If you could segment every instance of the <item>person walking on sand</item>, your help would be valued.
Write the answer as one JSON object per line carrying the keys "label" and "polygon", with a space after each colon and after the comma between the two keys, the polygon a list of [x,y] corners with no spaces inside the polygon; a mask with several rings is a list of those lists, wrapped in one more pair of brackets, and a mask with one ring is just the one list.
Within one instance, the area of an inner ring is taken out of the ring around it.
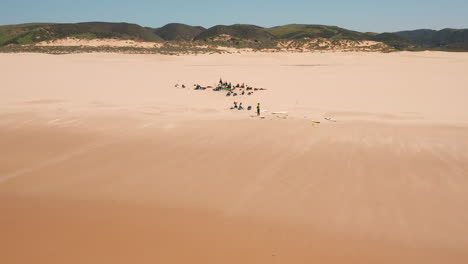
{"label": "person walking on sand", "polygon": [[260,116],[260,103],[258,103],[257,106],[257,116]]}

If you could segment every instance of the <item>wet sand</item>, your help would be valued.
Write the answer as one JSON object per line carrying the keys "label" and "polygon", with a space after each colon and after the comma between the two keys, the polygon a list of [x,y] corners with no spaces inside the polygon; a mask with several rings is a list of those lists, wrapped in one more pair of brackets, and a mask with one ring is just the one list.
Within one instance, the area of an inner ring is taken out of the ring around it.
{"label": "wet sand", "polygon": [[[58,56],[30,54],[1,54],[0,66],[4,84],[0,89],[0,211],[0,254],[6,263],[152,263],[157,262],[176,263],[465,263],[468,259],[468,209],[468,110],[464,100],[468,94],[468,77],[462,74],[468,63],[467,53],[416,53],[250,54],[167,57],[155,55],[86,54]],[[262,102],[264,119],[251,117],[252,113],[228,109],[234,99],[215,92],[173,88],[175,83],[215,84],[219,77],[268,88],[249,97],[237,97],[247,105]],[[271,111],[288,111],[286,120],[273,115]],[[336,122],[327,121],[323,117],[334,117]],[[309,67],[289,65],[327,65]]]}

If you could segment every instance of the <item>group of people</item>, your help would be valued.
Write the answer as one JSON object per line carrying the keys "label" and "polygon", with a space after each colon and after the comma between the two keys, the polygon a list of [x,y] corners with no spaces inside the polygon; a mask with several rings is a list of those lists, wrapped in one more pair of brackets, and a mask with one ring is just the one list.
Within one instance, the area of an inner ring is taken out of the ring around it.
{"label": "group of people", "polygon": [[[194,84],[194,90],[205,90],[208,88],[213,88],[213,91],[227,91],[226,97],[227,96],[232,96],[243,95],[248,94],[246,95],[251,95],[255,92],[253,91],[263,90],[267,90],[264,88],[254,88],[245,84],[245,83],[233,85],[231,82],[225,82],[221,79],[220,78],[218,85],[214,88],[210,86],[205,87],[198,84]],[[186,88],[186,87],[183,83],[180,87],[178,83],[174,86],[177,88],[181,87],[182,88]]]}
{"label": "group of people", "polygon": [[198,84],[194,84],[195,87],[194,90],[204,90],[208,87],[202,87],[202,86]]}
{"label": "group of people", "polygon": [[[230,91],[225,95],[228,96],[237,96],[238,94],[238,93],[234,91]],[[245,95],[245,91],[241,89],[240,92],[239,90],[240,95]],[[248,92],[247,95],[251,95],[254,93],[252,92]]]}
{"label": "group of people", "polygon": [[[234,100],[233,107],[232,105],[231,110],[237,109],[238,110],[244,110],[244,107],[242,106],[242,102],[238,103],[235,101]],[[257,107],[256,108],[257,112],[257,116],[260,116],[260,103],[257,103]],[[252,106],[248,106],[247,109],[248,111],[252,110]]]}
{"label": "group of people", "polygon": [[[198,84],[194,84],[194,90],[205,90],[208,88],[213,88],[213,91],[223,91],[221,90],[227,91],[226,96],[235,96],[248,94],[246,95],[253,95],[254,91],[261,90],[267,90],[263,88],[254,88],[247,85],[245,83],[233,85],[231,82],[224,82],[221,77],[216,88],[209,86],[204,87]],[[241,102],[239,103],[235,101],[233,105],[230,109],[233,110],[233,109],[240,110],[245,110]],[[258,116],[260,116],[260,103],[258,103],[256,107],[256,111]],[[176,88],[180,87],[185,88],[187,87],[183,84],[180,86],[177,83],[175,86]],[[252,110],[252,106],[248,106],[247,109],[248,111]]]}
{"label": "group of people", "polygon": [[215,91],[225,90],[228,91],[226,95],[227,96],[232,96],[243,95],[248,94],[246,95],[251,95],[255,92],[253,91],[262,90],[266,90],[263,88],[254,88],[245,84],[245,83],[233,85],[231,82],[225,82],[221,79],[220,78],[218,85],[214,90]]}
{"label": "group of people", "polygon": [[227,83],[229,82],[223,82],[222,78],[219,80],[218,87],[223,87],[231,89],[236,88],[248,88],[252,89],[252,87],[246,86],[244,83],[240,84],[238,82],[238,84],[234,86],[231,82]]}

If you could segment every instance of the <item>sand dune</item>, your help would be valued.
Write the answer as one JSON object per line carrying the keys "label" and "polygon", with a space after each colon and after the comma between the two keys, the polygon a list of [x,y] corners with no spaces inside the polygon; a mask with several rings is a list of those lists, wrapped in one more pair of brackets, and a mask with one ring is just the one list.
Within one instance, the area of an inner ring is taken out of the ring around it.
{"label": "sand dune", "polygon": [[161,44],[152,42],[143,42],[131,40],[109,39],[89,39],[67,38],[58,39],[51,41],[43,41],[34,45],[38,46],[75,46],[96,47],[100,47],[104,46],[111,47],[128,47],[151,48],[156,48],[161,46]]}
{"label": "sand dune", "polygon": [[[87,54],[59,56],[28,54],[0,54],[2,85],[0,89],[0,211],[0,254],[5,263],[241,263],[464,263],[468,261],[468,210],[468,110],[466,105],[468,76],[463,72],[468,64],[467,53],[411,53],[244,54],[184,56]],[[268,89],[243,97],[227,97],[221,92],[175,88],[174,83],[214,85],[220,77]],[[228,110],[234,100],[250,105],[262,103],[264,120],[246,111]],[[287,119],[273,115],[274,111],[288,112]],[[337,122],[327,121],[324,117],[333,117]]]}

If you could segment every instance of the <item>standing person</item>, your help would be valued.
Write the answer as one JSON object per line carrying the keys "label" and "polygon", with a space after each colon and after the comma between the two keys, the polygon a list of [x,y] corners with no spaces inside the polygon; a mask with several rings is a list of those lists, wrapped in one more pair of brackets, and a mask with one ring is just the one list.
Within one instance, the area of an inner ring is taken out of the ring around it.
{"label": "standing person", "polygon": [[257,116],[260,116],[260,103],[258,103],[257,106]]}

